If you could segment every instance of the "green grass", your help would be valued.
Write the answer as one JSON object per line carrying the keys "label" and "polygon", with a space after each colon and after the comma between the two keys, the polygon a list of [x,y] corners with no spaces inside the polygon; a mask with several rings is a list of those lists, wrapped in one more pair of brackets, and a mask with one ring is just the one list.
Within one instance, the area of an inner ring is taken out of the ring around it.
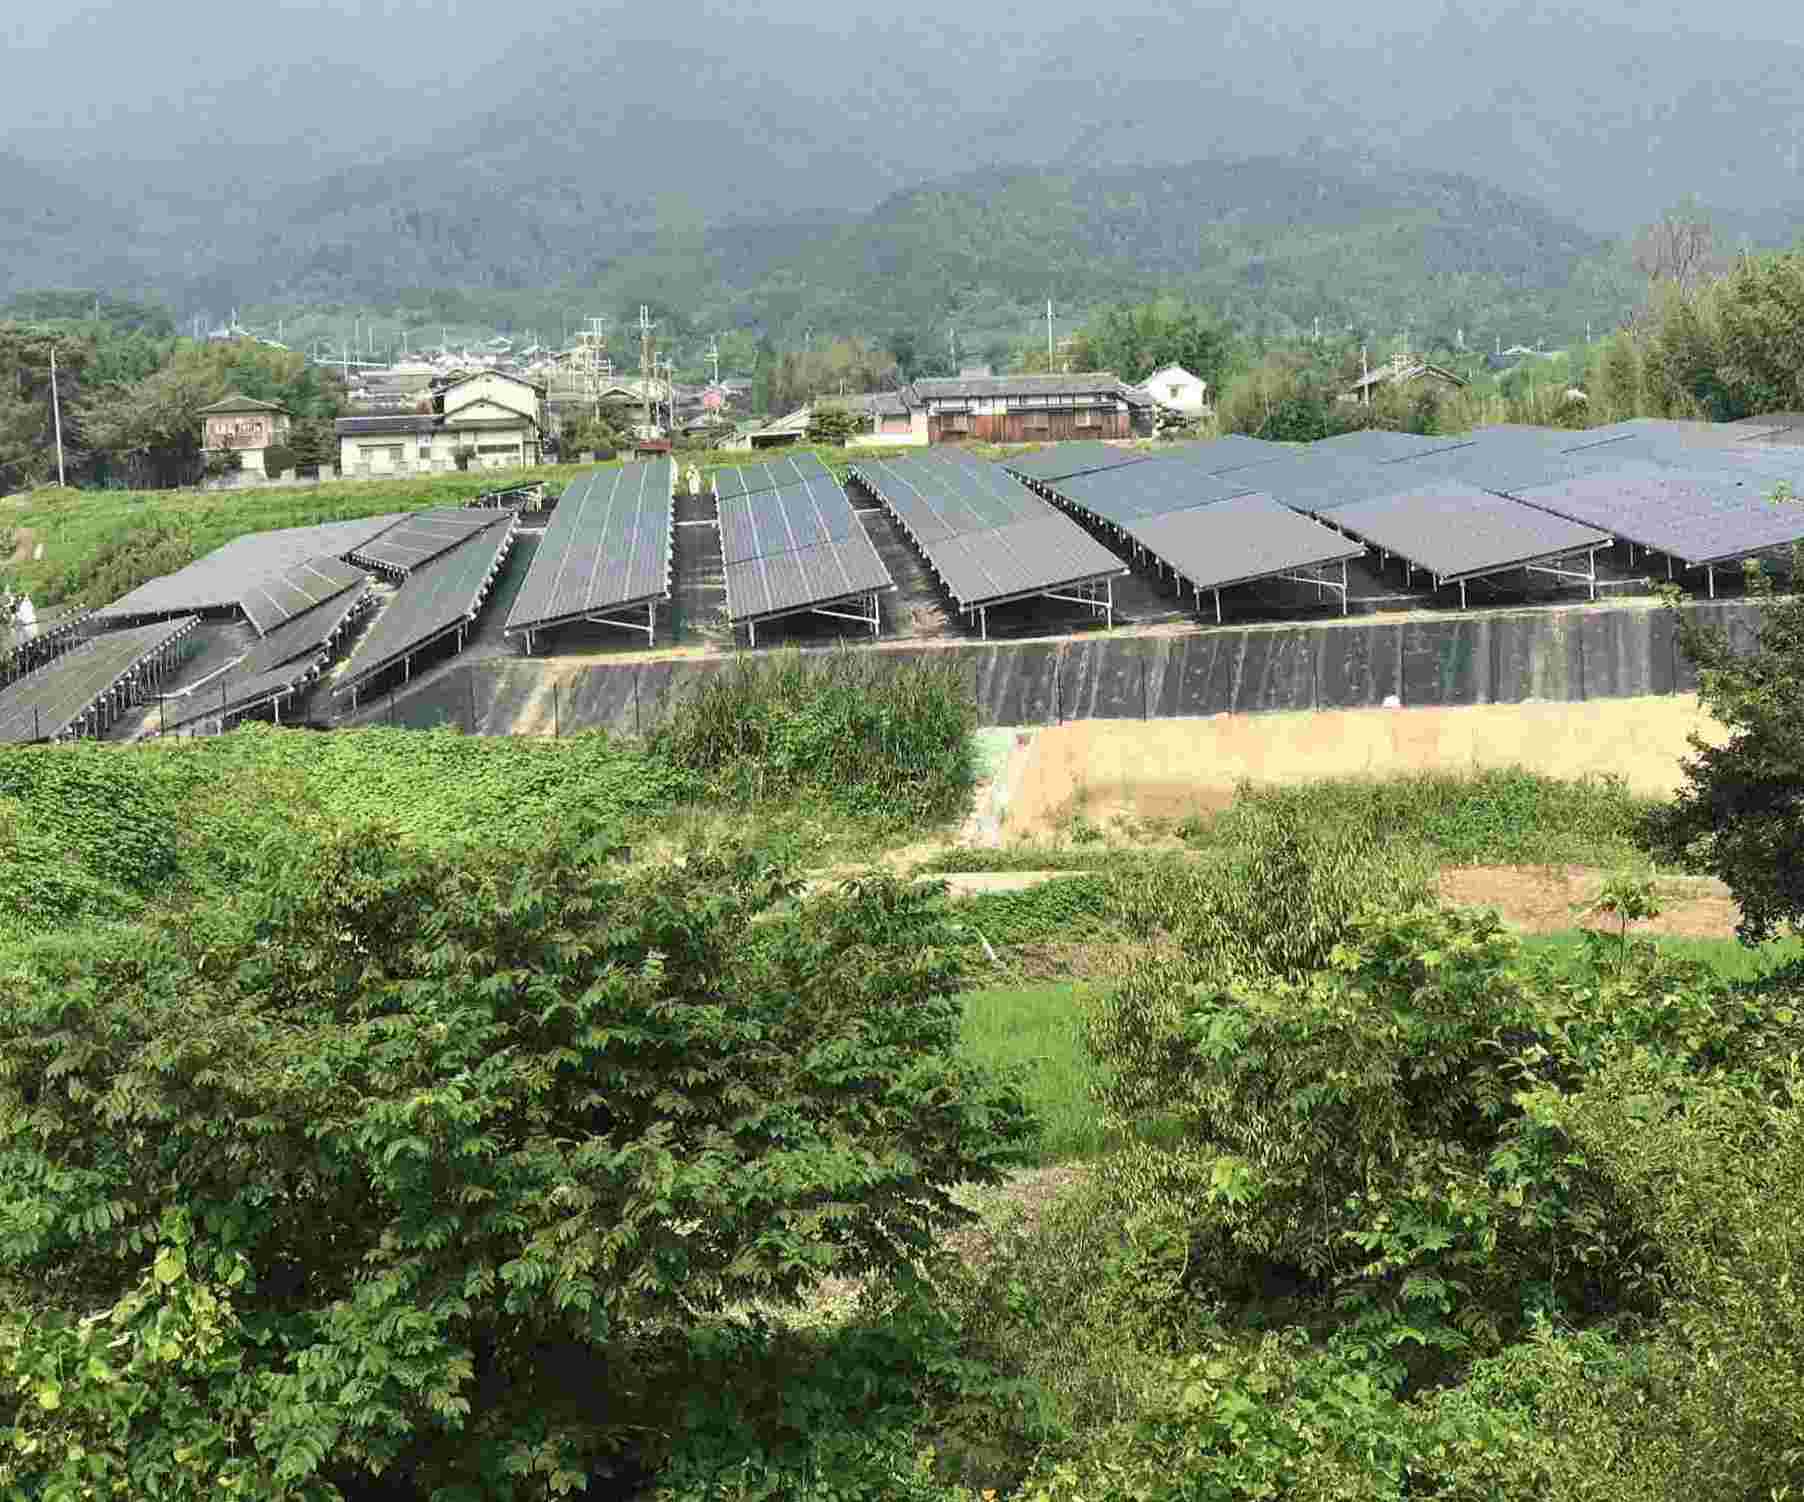
{"label": "green grass", "polygon": [[1650,870],[1650,860],[1636,843],[1637,826],[1658,801],[1632,793],[1621,778],[1559,779],[1517,768],[1461,772],[1433,772],[1394,777],[1332,779],[1286,787],[1243,786],[1231,807],[1212,817],[1187,819],[1175,832],[1195,849],[1238,844],[1243,810],[1274,803],[1292,808],[1318,826],[1364,823],[1383,835],[1425,845],[1439,864],[1574,864],[1615,869]]}
{"label": "green grass", "polygon": [[[1804,958],[1804,942],[1794,938],[1774,940],[1755,949],[1746,948],[1734,939],[1711,939],[1662,936],[1655,941],[1663,954],[1707,965],[1722,977],[1734,981],[1753,981],[1774,967]],[[1523,948],[1531,955],[1548,960],[1561,969],[1576,969],[1586,950],[1585,940],[1578,930],[1555,933],[1523,936]]]}
{"label": "green grass", "polygon": [[971,1058],[991,1066],[1022,1066],[1026,1072],[1025,1094],[1043,1123],[1042,1160],[1048,1162],[1094,1156],[1110,1146],[1087,1094],[1091,1068],[1079,1032],[1085,985],[1066,983],[976,990],[965,994],[964,1045]]}
{"label": "green grass", "polygon": [[[1068,982],[982,988],[965,993],[964,1047],[972,1058],[993,1067],[1020,1066],[1025,1072],[1025,1094],[1044,1124],[1040,1158],[1047,1163],[1098,1156],[1116,1144],[1103,1128],[1088,1093],[1093,1071],[1081,1039],[1080,1026],[1085,999],[1095,990],[1095,982]],[[1804,957],[1804,941],[1790,938],[1750,950],[1729,939],[1660,938],[1661,952],[1708,965],[1727,980],[1750,981],[1777,965]],[[1547,959],[1563,970],[1576,970],[1586,949],[1581,933],[1574,931],[1522,937],[1527,955]]]}
{"label": "green grass", "polygon": [[250,533],[462,503],[486,492],[540,480],[559,492],[580,466],[543,466],[517,470],[486,470],[385,480],[343,480],[316,486],[270,486],[221,491],[36,490],[0,501],[0,526],[28,531],[33,550],[41,543],[45,556],[10,566],[12,582],[42,602],[106,603],[154,575],[174,570],[237,537]]}

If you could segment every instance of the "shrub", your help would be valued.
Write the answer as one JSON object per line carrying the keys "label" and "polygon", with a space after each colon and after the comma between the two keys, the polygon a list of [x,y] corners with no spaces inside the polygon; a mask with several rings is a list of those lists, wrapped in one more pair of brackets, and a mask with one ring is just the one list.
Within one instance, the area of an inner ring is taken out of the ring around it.
{"label": "shrub", "polygon": [[726,670],[702,679],[651,738],[651,749],[675,767],[703,776],[716,796],[744,802],[820,799],[842,812],[896,827],[953,818],[967,809],[976,771],[971,737],[977,713],[969,692],[951,663],[888,663],[880,656],[838,651],[805,658],[798,653],[765,660],[740,657]]}
{"label": "shrub", "polygon": [[270,444],[263,450],[262,457],[264,472],[269,478],[274,479],[295,468],[298,461],[296,450],[284,444]]}
{"label": "shrub", "polygon": [[677,1336],[737,1299],[792,1299],[826,1273],[910,1272],[939,1232],[969,1219],[947,1193],[958,1182],[994,1183],[1024,1152],[1034,1129],[1017,1092],[958,1058],[957,972],[934,895],[886,880],[854,885],[772,918],[792,877],[746,849],[693,850],[678,864],[627,874],[576,838],[443,860],[361,830],[269,842],[240,902],[147,932],[43,951],[36,966],[0,978],[0,1483],[27,1496],[53,1495],[79,1445],[83,1485],[138,1494],[153,1476],[168,1496],[328,1497],[373,1476],[418,1496],[534,1497],[571,1491],[625,1448],[660,1463],[671,1412],[645,1376],[660,1330]]}

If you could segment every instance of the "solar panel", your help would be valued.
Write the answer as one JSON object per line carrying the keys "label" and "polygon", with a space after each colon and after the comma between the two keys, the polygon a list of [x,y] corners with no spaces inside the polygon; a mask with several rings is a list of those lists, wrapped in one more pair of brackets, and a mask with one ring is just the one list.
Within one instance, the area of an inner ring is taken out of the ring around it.
{"label": "solar panel", "polygon": [[672,544],[672,462],[663,459],[590,472],[571,483],[554,512],[504,629],[509,633],[581,619],[598,611],[668,598]]}
{"label": "solar panel", "polygon": [[407,657],[474,620],[513,538],[517,520],[510,512],[505,517],[407,577],[355,649],[336,692],[342,693],[360,686]]}
{"label": "solar panel", "polygon": [[1338,457],[1313,451],[1262,467],[1256,473],[1258,491],[1295,510],[1310,513],[1325,511],[1341,505],[1395,492],[1401,484],[1396,470],[1385,464],[1353,456]]}
{"label": "solar panel", "polygon": [[460,507],[434,509],[415,513],[352,552],[351,558],[354,562],[389,573],[405,574],[428,562],[509,513],[507,508]]}
{"label": "solar panel", "polygon": [[1367,549],[1260,493],[1238,495],[1214,504],[1137,519],[1127,529],[1134,539],[1199,589],[1217,589],[1257,579],[1361,557]]}
{"label": "solar panel", "polygon": [[757,494],[813,481],[837,484],[831,472],[817,456],[811,453],[784,456],[766,462],[716,469],[713,474],[715,493],[722,500],[742,495]]}
{"label": "solar panel", "polygon": [[1344,506],[1331,514],[1335,525],[1446,580],[1472,577],[1611,543],[1610,534],[1540,511],[1504,496],[1470,486],[1448,485]]}
{"label": "solar panel", "polygon": [[249,586],[317,557],[343,558],[404,518],[404,513],[392,513],[363,519],[243,535],[174,573],[148,581],[99,613],[114,618],[237,607]]}
{"label": "solar panel", "polygon": [[1520,500],[1534,507],[1596,528],[1695,566],[1746,557],[1773,547],[1804,540],[1804,506],[1769,503],[1731,475],[1666,468],[1649,463],[1637,463],[1515,493]]}
{"label": "solar panel", "polygon": [[1096,440],[1082,440],[1057,444],[1029,454],[1013,456],[1006,461],[1006,468],[1017,475],[1048,483],[1071,476],[1143,461],[1147,456],[1138,452],[1124,449]]}
{"label": "solar panel", "polygon": [[929,562],[962,609],[976,608],[1127,573],[1122,561],[1067,518],[1055,512],[1045,518],[942,539],[926,550]]}
{"label": "solar panel", "polygon": [[919,545],[926,547],[929,541],[1055,516],[1055,509],[1035,495],[999,465],[939,455],[918,455],[862,462],[853,472],[888,505]]}
{"label": "solar panel", "polygon": [[1218,502],[1255,490],[1253,469],[1219,477],[1188,463],[1159,458],[1142,464],[1066,478],[1050,486],[1058,495],[1092,515],[1124,528],[1134,519]]}
{"label": "solar panel", "polygon": [[161,729],[168,732],[214,718],[239,714],[289,697],[318,678],[323,669],[317,658],[302,658],[256,674],[237,673],[201,688],[179,700],[164,700],[159,718]]}
{"label": "solar panel", "polygon": [[361,570],[331,557],[322,557],[309,560],[281,573],[247,584],[238,601],[247,618],[260,635],[265,635],[347,589],[362,584],[366,578]]}
{"label": "solar panel", "polygon": [[1591,459],[1595,463],[1650,462],[1664,467],[1741,476],[1749,487],[1768,493],[1781,479],[1796,488],[1804,483],[1804,454],[1780,447],[1753,447],[1700,441],[1669,434],[1651,436],[1623,438],[1591,450],[1582,450],[1570,457]]}
{"label": "solar panel", "polygon": [[1297,446],[1254,438],[1241,434],[1229,434],[1218,438],[1179,445],[1149,457],[1187,464],[1210,473],[1219,474],[1267,464],[1290,457],[1300,452]]}
{"label": "solar panel", "polygon": [[249,676],[267,672],[292,661],[318,655],[335,638],[358,606],[367,596],[367,579],[360,575],[356,584],[325,601],[318,607],[292,619],[263,638],[231,670],[233,676]]}
{"label": "solar panel", "polygon": [[1567,453],[1536,443],[1496,442],[1482,440],[1470,446],[1434,452],[1385,466],[1396,478],[1395,489],[1398,493],[1430,483],[1461,482],[1478,488],[1507,493],[1520,486],[1552,483],[1607,467],[1618,461],[1609,457],[1613,445]]}
{"label": "solar panel", "polygon": [[1435,437],[1378,429],[1363,429],[1320,440],[1310,446],[1310,452],[1354,456],[1384,462],[1407,459],[1445,449],[1462,447],[1471,440],[1464,438]]}
{"label": "solar panel", "polygon": [[829,476],[824,480],[803,481],[779,490],[739,495],[718,502],[723,561],[729,565],[833,541],[844,541],[862,526],[839,484]]}
{"label": "solar panel", "polygon": [[862,528],[851,537],[726,564],[725,575],[729,620],[736,623],[791,613],[893,588],[893,581]]}
{"label": "solar panel", "polygon": [[22,743],[55,739],[75,727],[98,702],[198,622],[193,616],[100,635],[21,678],[0,692],[0,743]]}

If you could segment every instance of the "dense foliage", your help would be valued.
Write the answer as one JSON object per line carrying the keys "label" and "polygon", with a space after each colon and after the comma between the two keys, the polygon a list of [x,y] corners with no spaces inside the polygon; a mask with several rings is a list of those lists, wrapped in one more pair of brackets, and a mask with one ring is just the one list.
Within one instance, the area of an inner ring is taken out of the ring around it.
{"label": "dense foliage", "polygon": [[882,654],[843,651],[737,659],[701,680],[650,740],[651,749],[671,766],[702,777],[715,795],[736,802],[822,802],[842,812],[899,827],[938,822],[966,808],[975,775],[970,733],[975,723],[974,700],[952,662],[887,662]]}
{"label": "dense foliage", "polygon": [[384,839],[427,849],[484,848],[562,820],[614,820],[664,810],[699,790],[697,779],[628,745],[589,735],[558,742],[499,740],[375,728],[322,736],[250,725],[226,737],[159,741],[122,755],[117,748],[86,744],[46,751],[23,747],[0,748],[0,868],[9,872],[10,911],[1,926],[30,930],[76,918],[136,914],[147,903],[219,898],[247,879],[262,842],[318,818],[382,828]]}
{"label": "dense foliage", "polygon": [[692,850],[683,861],[630,872],[610,864],[599,827],[573,819],[542,845],[462,850],[454,863],[359,826],[311,828],[264,843],[237,903],[115,940],[36,950],[0,980],[0,1488],[22,1496],[331,1497],[379,1478],[440,1499],[561,1495],[612,1469],[622,1448],[655,1465],[672,1445],[661,1343],[684,1347],[736,1300],[787,1300],[830,1272],[908,1274],[938,1232],[969,1218],[946,1194],[958,1182],[995,1182],[1031,1131],[1018,1094],[957,1058],[956,970],[932,893],[873,880],[763,922],[795,886],[756,849]]}
{"label": "dense foliage", "polygon": [[1676,593],[1670,600],[1684,652],[1699,666],[1699,699],[1731,734],[1721,746],[1691,738],[1696,755],[1684,764],[1688,780],[1673,803],[1653,812],[1648,825],[1649,841],[1665,858],[1714,875],[1731,887],[1741,912],[1740,931],[1749,943],[1767,939],[1785,925],[1804,932],[1804,751],[1799,728],[1804,722],[1804,595],[1775,596],[1757,564],[1748,571],[1751,588],[1764,602],[1754,651],[1734,650],[1721,628],[1705,627],[1678,608]]}

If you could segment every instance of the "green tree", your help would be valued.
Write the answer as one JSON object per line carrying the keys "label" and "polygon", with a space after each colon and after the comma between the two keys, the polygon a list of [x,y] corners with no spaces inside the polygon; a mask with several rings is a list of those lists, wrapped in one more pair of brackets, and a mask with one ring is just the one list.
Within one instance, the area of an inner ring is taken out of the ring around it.
{"label": "green tree", "polygon": [[939,1233],[970,1220],[948,1192],[960,1182],[998,1183],[1033,1131],[1018,1092],[962,1058],[955,939],[936,893],[885,877],[778,910],[799,890],[788,868],[753,848],[692,849],[681,862],[634,870],[612,863],[604,830],[571,826],[542,848],[422,853],[380,829],[319,829],[270,840],[247,875],[241,906],[63,950],[0,977],[0,1170],[7,1231],[0,1254],[0,1489],[51,1497],[72,1462],[96,1494],[218,1495],[321,1499],[379,1478],[403,1495],[526,1499],[571,1492],[628,1446],[655,1466],[683,1397],[659,1388],[658,1372],[698,1324],[739,1300],[792,1300],[828,1273],[910,1276]]}
{"label": "green tree", "polygon": [[1207,308],[1168,299],[1136,305],[1117,305],[1102,310],[1078,333],[1070,356],[1077,367],[1113,371],[1128,383],[1139,382],[1161,366],[1177,363],[1207,382],[1211,390],[1218,390],[1234,356],[1235,340],[1231,330]]}
{"label": "green tree", "polygon": [[1691,737],[1696,756],[1683,763],[1687,781],[1673,802],[1652,816],[1646,833],[1655,855],[1716,876],[1732,890],[1740,910],[1738,932],[1745,944],[1765,941],[1782,925],[1804,926],[1804,708],[1804,595],[1775,596],[1756,567],[1749,580],[1763,605],[1755,651],[1737,654],[1721,628],[1703,626],[1668,595],[1681,649],[1698,667],[1701,704],[1731,732],[1720,747]]}
{"label": "green tree", "polygon": [[821,400],[811,408],[807,437],[810,442],[842,445],[863,428],[863,418],[844,404]]}

